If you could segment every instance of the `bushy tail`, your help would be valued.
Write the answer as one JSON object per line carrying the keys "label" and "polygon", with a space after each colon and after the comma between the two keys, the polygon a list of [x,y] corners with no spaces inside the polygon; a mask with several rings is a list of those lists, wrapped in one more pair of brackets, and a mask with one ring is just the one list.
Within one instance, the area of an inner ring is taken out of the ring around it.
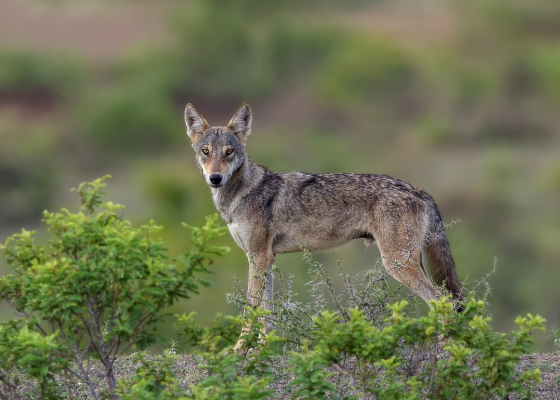
{"label": "bushy tail", "polygon": [[[444,285],[453,296],[454,300],[461,301],[464,299],[462,295],[462,286],[458,278],[455,268],[455,263],[451,253],[449,244],[445,232],[445,228],[439,211],[434,202],[432,211],[430,234],[424,247],[423,252],[428,262],[428,268],[433,278],[436,285]],[[458,311],[463,310],[459,306]]]}

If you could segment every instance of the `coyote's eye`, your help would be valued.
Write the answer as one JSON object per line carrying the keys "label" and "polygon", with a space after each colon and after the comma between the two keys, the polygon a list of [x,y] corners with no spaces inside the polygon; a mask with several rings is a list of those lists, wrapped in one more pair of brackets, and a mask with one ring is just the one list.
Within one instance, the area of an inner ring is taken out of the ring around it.
{"label": "coyote's eye", "polygon": [[233,153],[233,149],[227,149],[226,151],[226,155],[231,155]]}
{"label": "coyote's eye", "polygon": [[206,155],[210,154],[209,153],[209,150],[207,148],[203,148],[205,149],[202,149],[202,153]]}

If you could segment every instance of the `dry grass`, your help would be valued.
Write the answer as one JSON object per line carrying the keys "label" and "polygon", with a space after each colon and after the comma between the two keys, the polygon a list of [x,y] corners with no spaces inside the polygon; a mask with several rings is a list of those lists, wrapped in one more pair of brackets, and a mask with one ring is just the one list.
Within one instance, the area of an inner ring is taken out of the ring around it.
{"label": "dry grass", "polygon": [[560,399],[560,354],[554,353],[544,353],[542,354],[535,354],[524,356],[519,366],[519,371],[521,371],[538,368],[541,372],[542,382],[537,385],[536,394],[536,398],[540,399],[555,400]]}
{"label": "dry grass", "polygon": [[[523,357],[518,369],[519,372],[536,368],[540,369],[542,374],[542,382],[538,384],[535,394],[535,399],[549,400],[560,399],[560,354],[547,353],[527,355]],[[176,375],[181,381],[181,385],[184,390],[188,391],[189,386],[198,382],[206,375],[204,371],[200,370],[201,359],[191,354],[179,356],[173,370]],[[290,399],[294,392],[294,388],[289,385],[294,376],[288,372],[288,357],[279,356],[274,362],[272,369],[275,377],[271,387],[276,393],[276,399],[283,400]],[[86,385],[66,376],[60,376],[60,385],[65,393],[65,398],[74,399],[88,399],[92,398]],[[116,364],[116,370],[117,380],[133,375],[139,365],[134,363],[132,355],[120,359]],[[93,366],[91,376],[101,389],[104,385],[103,370],[98,366]],[[21,386],[16,398],[20,398],[26,395],[33,397],[34,387],[24,382]],[[340,382],[333,382],[340,385],[341,395],[346,390]],[[154,359],[159,356],[152,356],[147,359]]]}

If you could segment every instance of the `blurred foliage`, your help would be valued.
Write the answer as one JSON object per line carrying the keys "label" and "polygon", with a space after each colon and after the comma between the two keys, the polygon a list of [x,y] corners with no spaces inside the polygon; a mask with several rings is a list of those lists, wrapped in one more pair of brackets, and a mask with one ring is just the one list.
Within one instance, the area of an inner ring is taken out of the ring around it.
{"label": "blurred foliage", "polygon": [[41,215],[43,210],[50,205],[57,183],[56,172],[58,168],[56,157],[52,155],[56,153],[52,127],[45,126],[37,126],[37,124],[16,124],[11,117],[4,119],[0,114],[0,123],[3,127],[2,134],[2,144],[0,148],[0,206],[0,219],[9,223],[20,223],[28,220],[32,217],[36,218]]}
{"label": "blurred foliage", "polygon": [[[336,171],[386,173],[426,189],[435,198],[446,221],[459,216],[463,222],[449,231],[460,277],[480,277],[492,268],[494,256],[498,258],[498,272],[492,283],[491,309],[496,327],[509,330],[512,316],[529,311],[541,313],[554,325],[560,324],[558,282],[560,190],[558,151],[560,140],[558,133],[560,93],[560,3],[543,0],[475,0],[470,2],[357,0],[349,2],[322,0],[301,2],[194,0],[187,2],[160,2],[163,18],[154,15],[168,34],[167,42],[145,42],[103,63],[46,49],[40,51],[0,50],[0,228],[29,219],[61,198],[54,189],[64,181],[77,181],[110,171],[127,182],[119,190],[136,218],[145,213],[157,216],[168,228],[162,234],[173,251],[183,246],[180,221],[198,224],[213,210],[210,194],[197,170],[184,131],[182,109],[190,101],[215,125],[226,123],[242,101],[249,100],[255,109],[254,131],[248,143],[249,154],[257,162],[276,170]],[[229,237],[221,242],[232,246],[232,252],[218,269],[213,292],[190,302],[194,309],[231,312],[221,294],[231,289],[233,275],[246,276],[246,258]],[[373,248],[365,253],[357,244],[338,254],[317,255],[332,270],[338,257],[358,272],[373,263],[378,254]],[[300,255],[286,255],[278,258],[279,265],[306,283],[307,276]],[[62,2],[49,7],[67,7]]]}
{"label": "blurred foliage", "polygon": [[174,142],[176,138],[175,134],[181,126],[175,119],[177,113],[172,104],[163,96],[157,96],[147,88],[137,85],[133,86],[118,87],[100,95],[87,100],[87,110],[82,120],[88,124],[83,127],[86,135],[96,142],[102,149],[115,149],[118,153],[124,149],[129,152],[140,152],[156,151],[168,148],[169,144]]}
{"label": "blurred foliage", "polygon": [[399,93],[404,92],[414,83],[414,70],[403,49],[390,42],[386,38],[364,37],[360,35],[347,36],[338,49],[331,51],[316,73],[316,90],[321,99],[336,104],[356,106],[367,104],[373,101],[391,101],[391,97]]}
{"label": "blurred foliage", "polygon": [[42,92],[47,92],[52,95],[61,95],[67,92],[73,92],[86,79],[86,72],[84,66],[72,57],[68,56],[45,54],[35,54],[19,51],[1,51],[0,56],[0,95],[4,95],[8,92],[21,92],[38,95]]}
{"label": "blurred foliage", "polygon": [[35,216],[40,215],[44,208],[49,206],[50,200],[54,190],[54,180],[53,176],[54,172],[51,165],[46,164],[41,160],[37,162],[14,161],[12,164],[9,160],[4,159],[0,161],[0,202],[3,206],[0,210],[0,218],[8,222],[17,222],[24,221],[31,216]]}
{"label": "blurred foliage", "polygon": [[560,101],[560,48],[551,48],[547,46],[539,46],[527,55],[529,67],[538,83],[543,89],[545,94],[549,96],[557,105]]}

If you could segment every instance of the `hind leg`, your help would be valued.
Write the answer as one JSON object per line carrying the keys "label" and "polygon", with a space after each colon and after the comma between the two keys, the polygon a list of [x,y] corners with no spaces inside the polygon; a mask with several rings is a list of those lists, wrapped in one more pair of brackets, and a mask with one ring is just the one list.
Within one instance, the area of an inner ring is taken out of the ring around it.
{"label": "hind leg", "polygon": [[426,301],[439,299],[442,295],[434,286],[426,274],[422,262],[422,255],[420,246],[411,250],[394,250],[384,247],[380,244],[379,248],[381,253],[383,265],[391,276],[401,283],[408,287],[412,291]]}

